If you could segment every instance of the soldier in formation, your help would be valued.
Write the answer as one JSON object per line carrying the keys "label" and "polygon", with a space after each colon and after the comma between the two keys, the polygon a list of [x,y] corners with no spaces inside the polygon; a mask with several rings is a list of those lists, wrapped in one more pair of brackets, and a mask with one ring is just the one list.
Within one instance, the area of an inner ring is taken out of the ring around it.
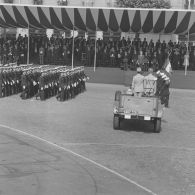
{"label": "soldier in formation", "polygon": [[4,97],[20,93],[22,89],[21,88],[21,79],[23,66],[16,66],[16,64],[12,63],[13,64],[5,65],[0,67],[0,97]]}
{"label": "soldier in formation", "polygon": [[56,96],[57,94],[59,83],[59,76],[60,74],[58,68],[54,68],[56,69],[47,70],[43,72],[39,78],[39,92],[37,96],[37,97],[39,96],[41,100],[45,100],[53,96]]}
{"label": "soldier in formation", "polygon": [[[48,98],[54,94],[51,89],[52,87],[53,89],[53,83],[54,77],[56,81],[56,74],[53,73],[54,68],[51,69],[49,66],[38,66],[36,67],[31,67],[23,71],[23,74],[21,78],[21,82],[23,91],[22,90],[21,97],[23,99],[31,98],[35,96],[36,96],[36,98],[40,97],[42,99]],[[43,93],[44,91],[45,95],[43,97]]]}
{"label": "soldier in formation", "polygon": [[12,63],[12,64],[0,66],[0,97],[4,97],[20,93],[20,97],[23,99],[31,98],[35,96],[37,100],[39,96],[41,100],[45,100],[53,96],[57,96],[57,100],[64,101],[74,97],[86,89],[85,82],[87,78],[84,72],[84,67],[79,67],[72,69],[64,66],[60,66],[53,68],[47,65],[42,66],[24,65],[19,66],[18,67],[16,63]]}
{"label": "soldier in formation", "polygon": [[84,68],[83,67],[79,67],[72,70],[68,70],[64,72],[61,73],[59,80],[59,87],[58,94],[56,98],[58,99],[56,100],[62,101],[69,100],[67,99],[73,98],[80,93],[84,92],[86,90],[85,83],[87,78],[84,72]]}
{"label": "soldier in formation", "polygon": [[26,69],[23,73],[22,77],[21,78],[22,92],[20,96],[23,100],[24,99],[30,98],[34,96],[38,93],[39,85],[39,84],[38,80],[41,74],[39,71],[39,68],[28,68],[30,69]]}

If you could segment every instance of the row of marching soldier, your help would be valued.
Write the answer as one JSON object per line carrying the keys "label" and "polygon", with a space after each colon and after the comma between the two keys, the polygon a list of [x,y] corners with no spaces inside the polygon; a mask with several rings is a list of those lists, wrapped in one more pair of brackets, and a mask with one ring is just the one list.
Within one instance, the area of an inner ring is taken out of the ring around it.
{"label": "row of marching soldier", "polygon": [[61,66],[55,67],[51,67],[47,65],[41,66],[25,65],[21,66],[11,65],[0,67],[0,97],[4,97],[16,94],[21,93],[20,96],[22,99],[26,99],[34,97],[39,98],[42,100],[45,100],[55,95],[58,101],[64,101],[68,99],[73,98],[78,94],[85,91],[85,84],[86,78],[84,71],[84,67],[79,67],[72,69],[67,68],[69,67]]}
{"label": "row of marching soldier", "polygon": [[52,68],[48,66],[40,66],[42,67],[38,67],[30,68],[25,71],[24,72],[22,76],[22,86],[23,90],[21,94],[21,98],[24,99],[30,98],[35,96],[37,100],[39,97],[41,101],[42,100],[45,100],[51,97],[56,96],[57,100],[62,101],[64,101],[68,99],[73,98],[78,94],[84,91],[85,89],[85,82],[87,77],[85,76],[83,67],[79,67],[72,69],[68,69],[68,67],[62,66]]}
{"label": "row of marching soldier", "polygon": [[0,66],[0,97],[4,97],[20,93],[22,91],[21,84],[21,78],[23,70],[24,69],[28,66],[26,65],[17,66],[16,63],[10,63],[12,64],[7,64],[3,66]]}
{"label": "row of marching soldier", "polygon": [[[58,75],[59,70],[58,69],[62,67],[60,67],[52,68],[48,66],[40,66],[38,67],[31,67],[25,70],[21,78],[22,91],[21,96],[22,99],[25,99],[39,96],[41,100],[47,99],[48,98],[54,95],[56,95],[52,93],[51,95],[49,88],[50,90],[51,86],[53,89],[53,84],[55,79],[55,85],[57,85]],[[43,90],[44,92],[44,93],[42,92]]]}
{"label": "row of marching soldier", "polygon": [[84,72],[84,68],[82,67],[78,68],[73,69],[75,70],[67,70],[61,73],[59,80],[59,89],[57,97],[57,100],[62,101],[69,100],[67,99],[73,98],[80,93],[84,92],[86,90],[85,83],[87,77],[85,76]]}

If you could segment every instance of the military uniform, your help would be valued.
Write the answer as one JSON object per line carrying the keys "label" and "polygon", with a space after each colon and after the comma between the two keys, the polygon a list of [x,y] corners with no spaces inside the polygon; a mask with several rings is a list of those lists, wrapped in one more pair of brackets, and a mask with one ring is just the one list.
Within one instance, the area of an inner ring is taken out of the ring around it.
{"label": "military uniform", "polygon": [[161,100],[161,104],[165,105],[165,107],[168,107],[169,103],[169,97],[170,93],[169,91],[170,83],[170,79],[164,72],[160,71],[158,71],[157,74],[158,78],[157,83],[157,90],[156,95],[158,95],[159,96]]}
{"label": "military uniform", "polygon": [[142,69],[138,70],[137,68],[137,72],[138,72],[134,77],[133,75],[132,85],[132,89],[135,96],[137,96],[141,97],[143,95],[144,89],[144,76],[140,74],[141,70]]}

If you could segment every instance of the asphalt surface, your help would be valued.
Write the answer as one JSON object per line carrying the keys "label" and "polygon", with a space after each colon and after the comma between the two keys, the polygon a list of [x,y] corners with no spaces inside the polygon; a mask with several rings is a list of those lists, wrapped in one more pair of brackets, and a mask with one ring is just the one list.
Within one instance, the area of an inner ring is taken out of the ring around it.
{"label": "asphalt surface", "polygon": [[11,195],[52,195],[56,194],[58,195],[62,194],[75,195],[97,195],[95,194],[117,195],[121,193],[126,195],[131,194],[141,194],[145,195],[150,193],[134,184],[110,172],[87,161],[77,157],[66,151],[63,151],[62,148],[55,147],[49,144],[31,137],[22,135],[16,132],[10,131],[9,128],[1,127],[0,132],[0,154],[1,152],[0,161],[0,194]]}
{"label": "asphalt surface", "polygon": [[[0,150],[1,154],[0,159],[0,194],[19,194],[84,194],[114,194],[118,195],[133,194],[131,195],[144,194],[177,195],[194,195],[195,193],[195,118],[195,91],[189,90],[171,89],[170,108],[166,109],[163,117],[161,134],[153,133],[151,124],[147,122],[128,121],[124,121],[121,130],[113,130],[112,125],[114,92],[119,89],[125,89],[120,85],[92,84],[88,83],[86,92],[67,102],[57,102],[55,97],[43,102],[33,99],[25,100],[21,100],[18,95],[0,99]],[[24,136],[20,131],[28,133]]]}

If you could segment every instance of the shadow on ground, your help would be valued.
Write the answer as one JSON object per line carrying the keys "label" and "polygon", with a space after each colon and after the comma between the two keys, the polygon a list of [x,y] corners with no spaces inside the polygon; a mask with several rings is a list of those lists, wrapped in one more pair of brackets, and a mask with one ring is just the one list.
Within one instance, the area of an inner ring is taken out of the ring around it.
{"label": "shadow on ground", "polygon": [[152,121],[148,121],[132,120],[127,120],[123,119],[122,121],[121,119],[120,127],[120,131],[133,132],[137,132],[150,133],[154,133],[154,125]]}

